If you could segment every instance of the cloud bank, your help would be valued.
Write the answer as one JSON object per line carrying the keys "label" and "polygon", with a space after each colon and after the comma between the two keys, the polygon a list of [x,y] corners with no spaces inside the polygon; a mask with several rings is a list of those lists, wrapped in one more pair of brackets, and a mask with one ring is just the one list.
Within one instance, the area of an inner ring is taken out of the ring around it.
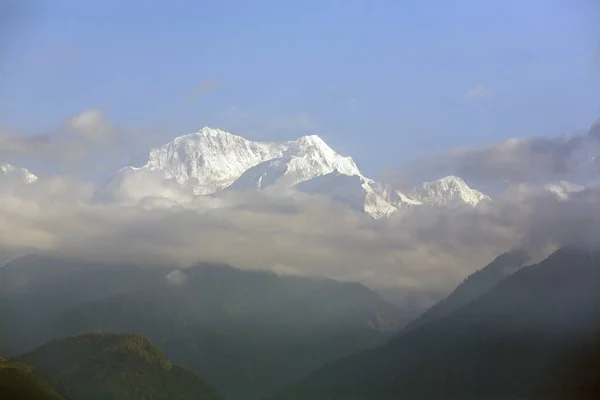
{"label": "cloud bank", "polygon": [[11,255],[32,251],[99,259],[112,262],[131,261],[147,264],[167,264],[182,268],[201,260],[224,262],[243,268],[267,269],[282,273],[330,277],[343,280],[359,281],[372,286],[395,286],[409,293],[444,293],[473,271],[485,265],[495,256],[516,246],[524,245],[533,251],[542,250],[552,245],[595,245],[600,239],[600,193],[599,187],[589,187],[573,193],[566,199],[542,187],[515,185],[503,197],[477,207],[458,210],[432,209],[401,213],[389,219],[377,220],[324,199],[303,195],[284,197],[268,193],[232,193],[220,198],[155,194],[109,202],[97,200],[97,187],[89,183],[57,178],[41,179],[31,184],[2,185],[0,193],[0,251]]}
{"label": "cloud bank", "polygon": [[[530,178],[537,174],[550,177],[580,170],[581,150],[595,149],[600,138],[600,126],[596,125],[585,134],[554,138],[518,139],[477,149],[463,149],[448,153],[439,160],[468,175],[488,179],[510,179],[515,181],[504,194],[473,208],[453,209],[431,208],[400,212],[387,219],[376,220],[321,197],[301,194],[286,196],[268,192],[231,192],[218,196],[195,197],[189,187],[181,186],[154,173],[127,175],[127,169],[118,172],[125,175],[118,186],[100,185],[63,176],[44,177],[30,184],[12,180],[0,180],[0,254],[6,259],[29,251],[89,258],[112,262],[131,261],[147,265],[167,264],[180,271],[168,278],[173,285],[185,278],[184,268],[199,261],[225,262],[241,268],[266,269],[282,274],[320,276],[365,283],[373,287],[394,286],[411,298],[416,294],[439,296],[447,292],[473,271],[484,266],[500,253],[523,245],[536,257],[557,246],[598,246],[600,238],[600,186],[577,186],[566,183],[551,186],[533,184]],[[32,154],[53,145],[65,152],[75,143],[95,143],[113,140],[119,130],[105,120],[99,111],[90,110],[64,123],[70,139],[35,139],[10,136],[2,151]],[[590,162],[584,168],[598,167],[594,158],[583,158]]]}

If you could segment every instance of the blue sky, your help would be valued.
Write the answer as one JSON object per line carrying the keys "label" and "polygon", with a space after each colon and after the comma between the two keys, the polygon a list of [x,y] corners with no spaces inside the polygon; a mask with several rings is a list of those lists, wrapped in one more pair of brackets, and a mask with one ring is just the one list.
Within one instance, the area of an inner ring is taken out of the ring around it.
{"label": "blue sky", "polygon": [[211,125],[257,140],[288,140],[307,133],[318,133],[335,149],[354,158],[365,172],[375,177],[384,167],[397,166],[433,151],[460,146],[476,146],[513,137],[552,136],[568,131],[586,129],[600,116],[600,3],[592,0],[413,0],[191,1],[41,0],[34,3],[4,32],[0,73],[0,124],[34,135],[57,128],[67,118],[89,108],[100,108],[110,121],[121,126],[148,128],[159,135],[131,150],[133,154],[144,154],[148,146]]}

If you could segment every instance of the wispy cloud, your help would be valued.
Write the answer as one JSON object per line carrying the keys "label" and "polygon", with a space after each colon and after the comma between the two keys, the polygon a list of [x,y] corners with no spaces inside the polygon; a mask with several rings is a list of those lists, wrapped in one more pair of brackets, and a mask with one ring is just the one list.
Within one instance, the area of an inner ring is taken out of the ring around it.
{"label": "wispy cloud", "polygon": [[60,170],[64,173],[83,176],[89,173],[95,174],[104,172],[112,174],[123,160],[130,157],[134,149],[149,146],[155,139],[155,132],[141,127],[123,127],[111,122],[101,110],[93,108],[89,108],[65,120],[55,128],[40,132],[26,132],[0,126],[0,163],[20,164],[28,161],[38,161],[47,167]]}
{"label": "wispy cloud", "polygon": [[464,96],[465,101],[477,101],[486,99],[490,98],[493,94],[492,90],[486,86],[482,84],[478,84],[478,85],[468,90]]}
{"label": "wispy cloud", "polygon": [[0,160],[9,161],[15,158],[34,156],[49,159],[73,162],[81,159],[91,152],[100,150],[99,143],[106,143],[116,140],[122,131],[108,121],[100,110],[94,109],[88,109],[68,119],[57,128],[47,132],[34,134],[19,132],[6,128],[0,130]]}
{"label": "wispy cloud", "polygon": [[79,114],[72,117],[66,123],[66,129],[72,134],[92,142],[104,142],[114,140],[117,134],[117,128],[108,122],[101,110],[95,109],[88,109]]}

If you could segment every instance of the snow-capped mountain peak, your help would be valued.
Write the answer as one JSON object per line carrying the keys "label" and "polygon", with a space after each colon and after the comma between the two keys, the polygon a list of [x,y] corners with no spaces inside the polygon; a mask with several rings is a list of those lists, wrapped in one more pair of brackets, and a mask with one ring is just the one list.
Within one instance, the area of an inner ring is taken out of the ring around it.
{"label": "snow-capped mountain peak", "polygon": [[301,137],[294,141],[286,142],[287,152],[295,155],[312,154],[320,154],[325,157],[339,157],[339,154],[332,149],[319,135],[307,135]]}
{"label": "snow-capped mountain peak", "polygon": [[205,127],[197,132],[177,137],[167,144],[151,150],[146,165],[140,168],[128,167],[121,171],[121,176],[141,169],[160,173],[166,179],[173,180],[182,185],[192,186],[197,195],[213,194],[231,186],[232,189],[263,189],[269,186],[291,187],[302,181],[337,171],[343,174],[362,176],[353,160],[349,157],[343,157],[330,148],[318,135],[301,136],[298,140],[285,142],[255,142],[219,129]]}
{"label": "snow-capped mountain peak", "polygon": [[249,169],[230,187],[237,190],[244,190],[256,188],[263,189],[270,185],[280,188],[290,188],[301,182],[336,171],[344,175],[355,176],[362,176],[354,161],[349,157],[343,157],[333,150],[316,134],[302,137],[295,141],[288,142],[283,145],[285,149],[281,157],[263,162]]}
{"label": "snow-capped mountain peak", "polygon": [[279,157],[283,154],[285,148],[282,144],[250,141],[239,136],[217,129],[205,127],[195,133],[178,137],[165,145],[151,150],[147,164],[142,168],[154,171],[159,171],[168,179],[173,179],[182,185],[191,180],[196,180],[195,189],[196,194],[211,194],[228,186],[249,168],[263,161]]}
{"label": "snow-capped mountain peak", "polygon": [[196,133],[196,135],[208,137],[226,137],[235,136],[235,135],[216,128],[212,128],[207,126],[205,126]]}
{"label": "snow-capped mountain peak", "polygon": [[38,180],[38,177],[25,168],[19,167],[14,166],[10,164],[2,164],[0,167],[0,176],[6,179],[16,180],[18,182],[27,184],[32,183]]}
{"label": "snow-capped mountain peak", "polygon": [[488,196],[476,190],[470,188],[463,179],[456,176],[451,175],[440,179],[424,183],[417,187],[413,191],[413,197],[425,204],[433,206],[448,206],[452,207],[464,205],[475,206],[481,201],[486,200],[491,200]]}
{"label": "snow-capped mountain peak", "polygon": [[301,137],[297,140],[290,143],[294,143],[300,146],[313,147],[330,148],[322,139],[320,136],[316,135],[312,134],[314,135],[306,135]]}

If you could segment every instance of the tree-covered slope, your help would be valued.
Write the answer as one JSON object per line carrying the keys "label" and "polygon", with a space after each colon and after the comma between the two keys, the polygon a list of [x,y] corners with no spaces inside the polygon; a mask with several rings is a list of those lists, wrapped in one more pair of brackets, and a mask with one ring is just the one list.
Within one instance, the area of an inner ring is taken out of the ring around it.
{"label": "tree-covered slope", "polygon": [[87,334],[76,337],[54,340],[29,353],[18,357],[16,361],[31,366],[35,374],[44,378],[54,386],[59,393],[67,399],[76,400],[187,400],[195,399],[216,400],[222,398],[216,391],[189,371],[171,362],[147,339],[139,335],[131,334],[120,335],[114,334]]}
{"label": "tree-covered slope", "polygon": [[30,367],[19,363],[9,362],[0,358],[0,399],[5,400],[64,400],[49,384],[32,375]]}

